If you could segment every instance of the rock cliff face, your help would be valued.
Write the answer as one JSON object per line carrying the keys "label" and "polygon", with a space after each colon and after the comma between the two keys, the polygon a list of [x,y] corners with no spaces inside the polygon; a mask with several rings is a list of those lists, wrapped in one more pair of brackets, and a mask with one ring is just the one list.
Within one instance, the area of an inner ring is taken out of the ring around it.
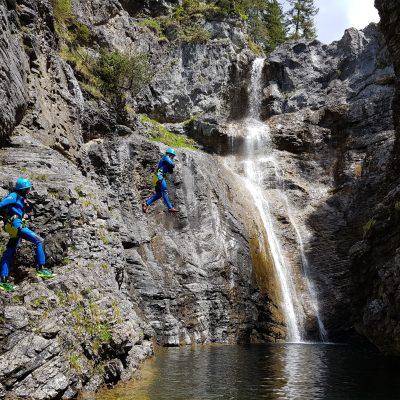
{"label": "rock cliff face", "polygon": [[360,295],[356,304],[356,325],[359,331],[366,336],[383,351],[389,354],[400,354],[400,343],[398,337],[399,328],[398,317],[398,304],[399,290],[398,281],[399,259],[399,241],[400,237],[399,222],[400,197],[399,190],[399,121],[400,115],[399,98],[399,38],[398,24],[400,20],[400,7],[397,1],[375,1],[382,19],[381,26],[392,57],[396,74],[396,91],[392,105],[396,137],[388,168],[382,170],[380,175],[381,187],[377,201],[370,210],[369,228],[363,240],[352,248],[352,268],[353,280]]}
{"label": "rock cliff face", "polygon": [[[152,341],[164,345],[216,342],[271,341],[285,337],[285,326],[277,300],[270,262],[260,253],[258,217],[241,182],[224,167],[223,156],[232,146],[228,127],[246,115],[249,73],[254,55],[247,49],[244,31],[237,19],[202,22],[212,38],[205,44],[166,42],[140,23],[142,17],[159,15],[176,3],[172,1],[72,1],[72,14],[92,32],[89,54],[97,54],[102,47],[124,51],[140,51],[148,53],[154,76],[150,84],[130,100],[137,113],[131,113],[122,120],[107,102],[92,97],[79,82],[79,73],[61,57],[52,1],[0,0],[2,36],[0,40],[1,106],[0,194],[5,196],[15,180],[22,175],[32,179],[36,187],[30,199],[31,226],[45,239],[46,252],[57,277],[49,281],[39,281],[33,274],[34,259],[32,249],[24,243],[16,258],[13,272],[18,288],[14,293],[0,293],[0,397],[42,398],[72,398],[79,390],[96,390],[99,386],[130,378],[142,360],[152,354]],[[384,312],[393,313],[383,285],[390,282],[394,297],[398,287],[395,272],[397,234],[385,236],[396,225],[398,208],[395,180],[389,180],[395,137],[391,105],[395,90],[395,78],[390,57],[377,27],[372,25],[362,31],[348,30],[341,41],[326,46],[318,42],[285,44],[264,62],[263,119],[268,123],[293,214],[301,229],[310,268],[308,272],[318,290],[322,316],[332,338],[350,338],[356,321],[358,330],[384,349],[380,338],[394,338],[397,327]],[[202,150],[179,150],[177,170],[170,182],[172,201],[180,211],[179,216],[170,216],[161,204],[155,204],[145,216],[139,206],[151,192],[150,175],[166,146],[150,140],[154,126],[138,115],[143,112],[178,134],[188,132],[199,142]],[[298,266],[298,245],[284,208],[275,202],[276,225],[288,259]],[[391,41],[393,25],[389,25],[386,35],[391,53],[396,55],[397,41]],[[315,324],[308,327],[311,336],[315,335]]]}
{"label": "rock cliff face", "polygon": [[[400,12],[400,5],[395,1],[391,1],[377,0],[375,5],[379,11],[381,18],[381,28],[386,40],[388,47],[391,52],[397,79],[396,82],[397,94],[393,102],[394,119],[397,132],[399,131],[400,121],[399,122],[400,114],[400,90],[399,86],[400,66],[400,48],[398,40],[399,38],[398,24]],[[397,138],[396,145],[396,149],[394,153],[394,159],[393,166],[397,172],[399,167],[398,156],[400,154],[399,147],[399,141]]]}
{"label": "rock cliff face", "polygon": [[[95,100],[82,90],[73,69],[59,56],[51,2],[6,2],[1,3],[4,48],[12,49],[11,62],[4,56],[1,60],[10,79],[2,80],[3,90],[12,101],[2,98],[5,143],[1,149],[1,195],[5,196],[17,177],[26,176],[34,182],[36,188],[30,198],[31,225],[45,240],[49,266],[53,266],[57,276],[52,281],[40,282],[33,274],[34,259],[32,249],[25,245],[19,251],[12,273],[16,280],[17,291],[1,294],[0,333],[0,397],[15,395],[24,398],[71,398],[80,390],[96,390],[100,385],[130,378],[141,361],[152,353],[152,341],[167,345],[258,340],[273,340],[273,336],[284,334],[283,322],[272,314],[279,314],[265,291],[258,288],[256,275],[253,271],[248,232],[256,230],[250,221],[256,219],[248,209],[243,192],[233,177],[225,173],[218,157],[197,151],[179,151],[179,163],[171,185],[171,199],[180,211],[179,217],[170,216],[159,203],[146,216],[141,213],[141,203],[151,192],[151,174],[165,146],[148,140],[152,126],[136,115],[129,116],[125,125],[120,125],[117,116],[105,102]],[[171,122],[170,129],[181,132],[184,126],[181,122],[200,112],[195,124],[210,133],[215,127],[217,116],[225,120],[231,111],[228,99],[235,94],[235,71],[249,62],[243,34],[235,24],[210,23],[209,30],[215,30],[215,38],[205,45],[173,44],[160,45],[158,37],[134,22],[119,2],[74,1],[72,10],[92,31],[95,49],[100,45],[121,50],[148,51],[155,75],[151,85],[136,98],[136,108],[163,122]]]}
{"label": "rock cliff face", "polygon": [[27,107],[27,93],[26,76],[27,58],[19,43],[19,35],[15,23],[16,15],[14,10],[8,11],[5,2],[0,7],[2,32],[1,31],[0,46],[1,54],[0,61],[1,79],[0,88],[2,108],[0,123],[0,136],[2,140],[11,133],[15,125],[19,123]]}
{"label": "rock cliff face", "polygon": [[[331,338],[338,339],[352,335],[355,316],[352,311],[355,300],[359,298],[359,289],[353,283],[353,275],[350,270],[353,245],[367,235],[371,224],[372,210],[381,198],[383,173],[388,169],[394,141],[394,131],[391,105],[394,93],[395,78],[392,64],[383,39],[374,24],[361,31],[347,29],[342,39],[327,46],[316,41],[309,43],[297,42],[283,45],[270,56],[265,65],[264,116],[270,128],[275,148],[274,153],[282,170],[292,215],[300,227],[308,263],[308,273],[317,289],[321,314]],[[287,257],[293,259],[298,252],[298,244],[284,207],[278,203],[272,206],[280,223],[277,231],[281,233],[282,241],[287,244]]]}

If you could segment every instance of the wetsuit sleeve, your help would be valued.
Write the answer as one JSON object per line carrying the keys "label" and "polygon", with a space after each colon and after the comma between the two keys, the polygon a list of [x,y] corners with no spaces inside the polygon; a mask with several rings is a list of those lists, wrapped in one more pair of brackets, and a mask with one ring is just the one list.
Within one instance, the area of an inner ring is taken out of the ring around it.
{"label": "wetsuit sleeve", "polygon": [[12,192],[12,194],[10,194],[0,202],[0,209],[4,208],[15,203],[16,202],[16,198],[15,197]]}
{"label": "wetsuit sleeve", "polygon": [[165,156],[164,162],[165,161],[168,167],[168,172],[171,173],[172,173],[175,166],[174,162],[171,160],[169,156]]}

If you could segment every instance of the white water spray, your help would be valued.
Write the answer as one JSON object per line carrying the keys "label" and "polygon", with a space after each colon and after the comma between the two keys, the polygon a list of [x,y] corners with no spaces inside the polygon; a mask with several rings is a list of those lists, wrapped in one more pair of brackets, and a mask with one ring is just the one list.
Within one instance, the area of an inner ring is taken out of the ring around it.
{"label": "white water spray", "polygon": [[249,117],[244,121],[245,141],[243,156],[243,160],[239,163],[242,168],[241,173],[246,187],[251,194],[261,218],[262,224],[266,232],[271,253],[282,295],[282,309],[287,325],[288,335],[287,340],[291,342],[301,342],[304,329],[305,312],[301,294],[297,293],[296,287],[293,277],[294,273],[286,259],[280,243],[274,229],[274,222],[268,198],[262,190],[266,186],[274,191],[274,196],[279,196],[280,202],[284,205],[285,211],[296,235],[307,288],[313,312],[318,321],[321,339],[324,340],[326,333],[321,320],[319,316],[315,293],[307,276],[308,262],[304,251],[304,247],[300,232],[290,211],[289,203],[284,191],[284,181],[280,172],[278,161],[274,158],[268,126],[260,120],[262,72],[265,59],[257,58],[254,62],[252,68],[251,83],[249,91]]}

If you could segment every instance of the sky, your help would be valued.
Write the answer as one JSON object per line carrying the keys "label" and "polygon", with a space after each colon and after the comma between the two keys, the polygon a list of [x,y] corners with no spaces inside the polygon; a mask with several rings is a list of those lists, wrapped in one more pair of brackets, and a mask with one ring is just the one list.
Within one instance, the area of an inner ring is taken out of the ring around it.
{"label": "sky", "polygon": [[338,40],[343,36],[345,29],[352,27],[359,29],[363,28],[371,22],[379,22],[379,16],[377,11],[374,7],[374,0],[315,0],[315,5],[319,8],[319,12],[316,18],[317,34],[318,38],[321,42],[329,44],[333,41]]}
{"label": "sky", "polygon": [[318,39],[325,43],[330,43],[335,40],[339,40],[343,36],[344,30],[350,27],[354,27],[361,30],[371,22],[379,22],[379,17],[378,12],[374,6],[374,0],[316,0],[315,4],[319,9],[319,13],[316,20]]}

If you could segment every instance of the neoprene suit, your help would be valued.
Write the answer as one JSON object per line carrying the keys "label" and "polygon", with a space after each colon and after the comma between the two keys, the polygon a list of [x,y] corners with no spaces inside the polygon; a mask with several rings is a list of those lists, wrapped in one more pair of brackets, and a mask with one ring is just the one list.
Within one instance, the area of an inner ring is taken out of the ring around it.
{"label": "neoprene suit", "polygon": [[0,264],[0,276],[5,279],[9,274],[9,267],[22,238],[32,243],[36,246],[36,254],[38,265],[44,265],[46,261],[42,241],[33,231],[26,227],[23,220],[24,212],[25,199],[15,192],[13,192],[0,202],[0,210],[5,208],[8,210],[7,215],[7,221],[5,225],[5,229],[10,236],[5,252],[3,254]]}
{"label": "neoprene suit", "polygon": [[149,206],[154,202],[162,197],[169,210],[173,207],[168,197],[167,192],[167,184],[164,176],[167,173],[172,173],[175,166],[174,162],[171,159],[168,155],[164,155],[159,162],[157,171],[155,174],[155,178],[153,182],[155,185],[155,189],[156,193],[150,198],[146,201],[146,205]]}

